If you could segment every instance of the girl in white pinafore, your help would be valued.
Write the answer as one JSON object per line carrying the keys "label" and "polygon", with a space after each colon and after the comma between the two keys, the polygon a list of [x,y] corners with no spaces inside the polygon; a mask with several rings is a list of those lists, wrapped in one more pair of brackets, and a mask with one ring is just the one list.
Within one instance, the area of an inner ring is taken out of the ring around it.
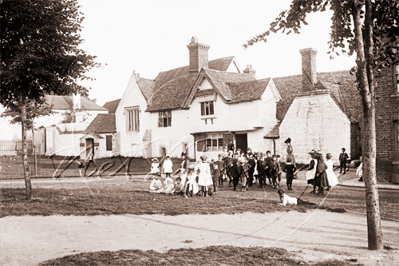
{"label": "girl in white pinafore", "polygon": [[327,165],[327,169],[326,172],[329,185],[329,188],[327,189],[330,189],[339,183],[337,177],[333,171],[333,161],[331,160],[332,156],[331,153],[327,153],[326,155],[327,161],[324,163]]}
{"label": "girl in white pinafore", "polygon": [[199,172],[199,178],[198,185],[201,186],[203,191],[204,191],[204,195],[205,197],[209,197],[208,193],[208,186],[213,185],[213,182],[210,171],[210,166],[207,162],[206,164],[206,157],[204,156],[201,157],[201,162],[196,166],[195,171],[196,172],[200,171]]}
{"label": "girl in white pinafore", "polygon": [[195,166],[193,165],[189,165],[188,170],[187,177],[186,190],[192,196],[198,193],[199,189],[198,183],[197,183],[196,179],[197,175],[194,171]]}
{"label": "girl in white pinafore", "polygon": [[166,155],[166,158],[163,164],[163,172],[165,173],[166,177],[170,177],[173,171],[172,169],[173,165],[173,163],[168,155],[167,157]]}

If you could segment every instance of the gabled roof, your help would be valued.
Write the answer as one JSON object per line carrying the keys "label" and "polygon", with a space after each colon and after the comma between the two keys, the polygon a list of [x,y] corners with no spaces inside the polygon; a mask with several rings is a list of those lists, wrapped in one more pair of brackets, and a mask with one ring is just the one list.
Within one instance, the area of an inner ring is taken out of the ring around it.
{"label": "gabled roof", "polygon": [[[146,112],[176,109],[182,108],[190,91],[200,73],[190,73],[188,66],[178,68],[167,71],[160,72],[153,83],[152,95],[149,99]],[[226,71],[234,59],[234,56],[230,57],[222,58],[210,61],[208,63],[209,68],[222,71]]]}
{"label": "gabled roof", "polygon": [[[189,70],[189,66],[186,66],[178,68],[167,71],[164,71],[159,73],[155,80],[156,86],[154,87],[159,88],[169,82],[174,80],[185,76],[192,75]],[[227,71],[228,68],[234,59],[234,56],[230,56],[232,57],[227,57],[209,61],[208,64],[208,68],[211,69],[222,71]],[[194,75],[198,75],[198,73],[194,73]]]}
{"label": "gabled roof", "polygon": [[115,114],[117,108],[121,99],[117,99],[117,100],[110,101],[105,103],[103,106],[104,108],[108,109],[109,113],[111,114]]}
{"label": "gabled roof", "polygon": [[[51,106],[52,110],[73,110],[73,96],[68,96],[50,95],[46,95],[46,102]],[[80,97],[81,101],[81,109],[87,110],[90,111],[109,111],[105,108],[100,106],[84,97]]]}
{"label": "gabled roof", "polygon": [[[337,104],[349,118],[352,122],[358,122],[362,116],[362,105],[360,95],[357,90],[356,77],[350,74],[349,70],[341,71],[316,73],[319,83],[315,85],[315,90],[326,90],[330,93]],[[282,99],[277,105],[277,109],[276,118],[281,121],[284,119],[285,115],[292,103],[294,99],[302,94],[302,75],[296,75],[294,76],[289,76],[285,77],[273,78],[274,83],[282,98]]]}
{"label": "gabled roof", "polygon": [[[237,93],[237,88],[236,84],[251,81],[256,81],[255,77],[249,74],[240,73],[236,73],[220,71],[209,69],[204,69],[205,73],[210,80],[211,84],[213,84],[221,95],[226,101],[232,101],[241,98],[232,93]],[[234,86],[233,92],[230,88],[231,84],[233,88]]]}
{"label": "gabled roof", "polygon": [[97,133],[97,134],[106,133],[115,133],[116,131],[115,115],[113,114],[97,114],[97,115],[84,132],[84,134]]}
{"label": "gabled roof", "polygon": [[134,74],[135,76],[135,78],[140,90],[142,93],[146,101],[148,102],[148,101],[152,96],[154,92],[155,86],[156,84],[154,80],[143,78],[138,75],[139,74]]}

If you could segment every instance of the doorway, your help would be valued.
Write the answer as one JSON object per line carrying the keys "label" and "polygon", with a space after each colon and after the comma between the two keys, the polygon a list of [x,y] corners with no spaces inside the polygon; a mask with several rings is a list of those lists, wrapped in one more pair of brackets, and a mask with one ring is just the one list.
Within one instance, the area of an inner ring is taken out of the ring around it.
{"label": "doorway", "polygon": [[92,138],[87,138],[86,141],[86,157],[88,157],[91,152],[93,159],[94,157],[94,139]]}
{"label": "doorway", "polygon": [[240,149],[245,152],[246,152],[247,148],[248,148],[247,143],[247,135],[246,133],[244,134],[236,134],[236,149]]}

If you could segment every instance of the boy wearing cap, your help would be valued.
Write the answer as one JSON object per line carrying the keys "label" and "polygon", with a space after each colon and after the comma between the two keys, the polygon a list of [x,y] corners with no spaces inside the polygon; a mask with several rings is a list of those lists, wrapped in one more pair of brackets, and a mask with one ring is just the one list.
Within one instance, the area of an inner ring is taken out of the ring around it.
{"label": "boy wearing cap", "polygon": [[286,174],[286,178],[287,186],[288,190],[292,190],[292,183],[294,176],[295,170],[296,172],[296,167],[292,164],[291,159],[292,158],[287,158],[286,166],[285,166],[283,170]]}

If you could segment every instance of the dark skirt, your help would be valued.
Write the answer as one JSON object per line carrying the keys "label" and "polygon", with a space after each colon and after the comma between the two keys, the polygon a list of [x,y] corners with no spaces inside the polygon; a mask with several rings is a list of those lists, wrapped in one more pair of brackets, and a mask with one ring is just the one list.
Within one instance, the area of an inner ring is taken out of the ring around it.
{"label": "dark skirt", "polygon": [[318,186],[320,188],[328,187],[329,185],[326,172],[325,171],[321,173],[315,180],[316,186]]}

